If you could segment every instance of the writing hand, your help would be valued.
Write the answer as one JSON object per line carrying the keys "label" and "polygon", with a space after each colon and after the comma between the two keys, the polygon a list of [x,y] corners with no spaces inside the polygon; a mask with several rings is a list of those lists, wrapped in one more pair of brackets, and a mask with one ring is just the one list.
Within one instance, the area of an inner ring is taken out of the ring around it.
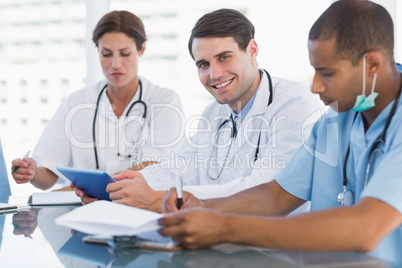
{"label": "writing hand", "polygon": [[[162,212],[165,213],[174,212],[178,211],[177,196],[176,188],[171,188],[165,196],[163,196]],[[181,210],[183,209],[195,207],[204,207],[204,204],[202,200],[200,200],[189,192],[183,192],[183,204],[181,208]]]}
{"label": "writing hand", "polygon": [[178,211],[180,212],[168,214],[165,217],[158,220],[158,224],[162,227],[158,232],[164,236],[169,236],[187,248],[194,249],[207,248],[220,243],[227,242],[227,237],[230,235],[228,229],[229,219],[223,214],[213,210],[204,208],[195,208]]}

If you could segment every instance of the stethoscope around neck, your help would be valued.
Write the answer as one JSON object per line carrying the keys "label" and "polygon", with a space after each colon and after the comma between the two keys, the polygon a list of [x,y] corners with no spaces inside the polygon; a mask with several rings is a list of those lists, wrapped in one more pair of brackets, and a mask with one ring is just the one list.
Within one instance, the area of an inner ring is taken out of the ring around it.
{"label": "stethoscope around neck", "polygon": [[[108,86],[108,84],[106,84],[99,93],[94,114],[92,131],[94,148],[95,161],[96,165],[96,169],[99,169],[99,164],[97,151],[96,140],[95,129],[96,125],[96,121],[100,100],[102,95]],[[139,99],[131,104],[124,117],[128,117],[129,114],[132,109],[136,104],[140,104],[144,106],[144,111],[141,118],[145,119],[147,114],[147,107],[146,103],[142,100],[142,84],[141,80],[137,80],[139,81]],[[131,154],[125,155],[120,154],[118,151],[117,156],[124,156],[130,158],[133,156]]]}
{"label": "stethoscope around neck", "polygon": [[[208,165],[207,174],[209,178],[213,180],[217,180],[220,176],[223,171],[224,167],[224,165],[220,165],[217,175],[213,176],[210,171],[211,167],[211,160],[215,149],[218,150],[217,146],[219,143],[219,134],[221,130],[226,124],[230,123],[232,126],[230,132],[230,143],[231,145],[235,137],[235,124],[233,116],[231,114],[231,116],[223,121],[218,128],[215,140],[215,143],[208,161]],[[263,71],[267,74],[269,85],[269,93],[270,91],[267,107],[272,103],[273,97],[273,91],[272,80],[270,74],[265,70]],[[261,130],[258,138],[256,150],[254,156],[254,163],[258,158],[260,148]],[[229,154],[230,148],[229,148],[226,153],[225,159],[228,159],[227,158]]]}
{"label": "stethoscope around neck", "polygon": [[[369,152],[368,159],[368,163],[366,169],[365,179],[364,183],[364,187],[366,186],[370,172],[371,167],[371,163],[370,161],[373,154],[377,151],[380,144],[385,144],[386,133],[397,108],[399,101],[401,93],[402,87],[402,75],[401,78],[401,83],[400,90],[388,116],[382,132],[380,136],[374,142]],[[338,201],[341,206],[351,206],[354,202],[354,196],[351,190],[347,190],[347,178],[346,174],[347,162],[349,157],[350,151],[350,141],[348,147],[346,154],[345,159],[343,166],[343,191],[338,194]],[[354,122],[358,114],[356,112],[353,122]]]}

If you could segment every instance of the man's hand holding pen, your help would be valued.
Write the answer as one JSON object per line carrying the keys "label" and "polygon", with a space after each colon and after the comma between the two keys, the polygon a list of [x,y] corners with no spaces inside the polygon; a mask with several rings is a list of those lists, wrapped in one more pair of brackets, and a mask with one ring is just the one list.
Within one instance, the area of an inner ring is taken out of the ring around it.
{"label": "man's hand holding pen", "polygon": [[[171,212],[175,212],[179,210],[178,205],[178,197],[177,193],[176,188],[171,188],[168,192],[163,198],[162,212],[165,213]],[[196,197],[190,193],[188,192],[183,192],[182,200],[183,204],[180,209],[180,210],[188,208],[197,207],[204,207],[204,203]]]}

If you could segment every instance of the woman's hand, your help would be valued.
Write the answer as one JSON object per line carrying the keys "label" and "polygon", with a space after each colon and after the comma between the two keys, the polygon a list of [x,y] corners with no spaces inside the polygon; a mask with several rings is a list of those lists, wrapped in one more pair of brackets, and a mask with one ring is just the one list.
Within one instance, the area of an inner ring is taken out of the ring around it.
{"label": "woman's hand", "polygon": [[30,182],[35,176],[37,165],[35,160],[31,158],[22,158],[24,159],[17,158],[12,161],[12,165],[11,169],[14,170],[14,168],[17,168],[15,172],[12,173],[12,175],[17,184],[21,184]]}

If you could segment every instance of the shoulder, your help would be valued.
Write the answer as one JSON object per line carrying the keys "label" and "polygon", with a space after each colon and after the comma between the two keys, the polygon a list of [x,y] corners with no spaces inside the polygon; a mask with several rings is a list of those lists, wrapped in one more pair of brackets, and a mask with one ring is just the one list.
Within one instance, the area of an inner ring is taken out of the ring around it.
{"label": "shoulder", "polygon": [[102,80],[93,85],[85,87],[74,92],[69,95],[60,105],[56,113],[59,116],[64,114],[71,110],[74,106],[76,110],[77,109],[89,107],[86,105],[95,106],[99,95],[104,86],[107,84],[107,80]]}
{"label": "shoulder", "polygon": [[96,103],[100,93],[107,83],[107,81],[105,80],[101,80],[95,84],[90,86],[85,87],[74,92],[67,97],[66,102],[67,103],[75,104],[80,103]]}
{"label": "shoulder", "polygon": [[312,93],[311,92],[304,83],[292,81],[287,79],[276,77],[272,77],[273,96],[272,103],[267,109],[271,114],[285,113],[292,118],[303,120],[310,116],[310,115],[319,111],[323,114],[324,107],[318,96]]}
{"label": "shoulder", "polygon": [[227,104],[220,104],[214,100],[206,106],[202,113],[202,115],[208,117],[220,115],[218,116],[225,116],[230,114],[230,109]]}
{"label": "shoulder", "polygon": [[319,133],[326,132],[331,129],[336,129],[338,133],[339,133],[343,136],[348,137],[354,122],[356,113],[352,111],[342,112],[337,112],[330,107],[322,116],[318,118],[314,125],[313,129],[313,133]]}
{"label": "shoulder", "polygon": [[[268,84],[269,78],[271,78],[272,86],[273,99],[272,106],[281,109],[280,107],[296,106],[299,107],[303,106],[310,110],[313,109],[315,110],[323,108],[323,104],[319,101],[319,97],[312,93],[306,85],[302,82],[298,82],[279,77],[274,76],[270,74],[264,70],[263,75],[264,79],[261,85],[268,90],[269,86]],[[269,75],[267,78],[267,74]]]}
{"label": "shoulder", "polygon": [[213,125],[219,124],[224,120],[228,119],[230,115],[230,108],[225,104],[220,104],[218,103],[214,100],[205,107],[198,121],[198,130],[203,129],[208,129]]}
{"label": "shoulder", "polygon": [[274,90],[274,96],[281,97],[302,98],[308,100],[314,100],[314,101],[318,100],[318,97],[312,93],[311,92],[305,84],[301,82],[297,82],[282,78],[276,77],[272,77],[272,82]]}
{"label": "shoulder", "polygon": [[145,98],[152,102],[160,103],[175,102],[180,102],[181,103],[179,95],[173,90],[168,88],[159,86],[154,84],[144,77],[142,76],[139,78],[141,82],[142,86],[144,90],[144,94],[143,92]]}

